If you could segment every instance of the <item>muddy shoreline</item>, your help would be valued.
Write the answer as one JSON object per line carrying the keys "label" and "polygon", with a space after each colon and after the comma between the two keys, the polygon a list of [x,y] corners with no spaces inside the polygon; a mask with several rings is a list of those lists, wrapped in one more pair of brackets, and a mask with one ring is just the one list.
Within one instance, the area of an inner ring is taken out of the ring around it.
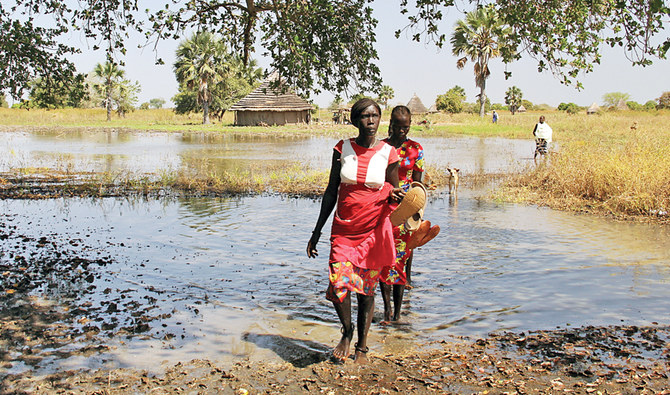
{"label": "muddy shoreline", "polygon": [[[1,215],[0,220],[0,297],[2,317],[0,324],[0,393],[229,393],[429,393],[635,393],[670,394],[670,327],[654,323],[649,326],[594,326],[543,331],[493,333],[481,338],[452,337],[427,344],[418,344],[393,354],[370,351],[370,365],[361,368],[350,359],[341,365],[330,360],[329,344],[313,344],[309,349],[290,347],[278,354],[280,362],[254,361],[242,356],[231,365],[212,360],[183,361],[155,372],[128,368],[72,369],[62,367],[50,373],[37,373],[42,361],[73,357],[105,356],[119,339],[147,336],[161,317],[154,311],[151,297],[140,303],[125,300],[124,290],[95,288],[94,281],[115,258],[106,254],[105,250],[87,245],[85,233],[78,239],[65,238],[55,233],[38,238],[27,236],[15,225],[13,216]],[[82,296],[93,293],[107,295],[100,308],[92,306]],[[176,334],[162,331],[159,335],[168,341]],[[18,373],[12,368],[25,366]]]}
{"label": "muddy shoreline", "polygon": [[194,360],[173,365],[160,374],[130,369],[83,371],[65,371],[41,377],[25,375],[3,377],[1,384],[3,393],[166,393],[170,394],[185,393],[273,394],[292,393],[371,393],[375,394],[398,393],[503,393],[536,394],[543,393],[610,394],[623,393],[670,394],[670,358],[668,346],[669,327],[657,326],[644,327],[616,326],[612,327],[586,327],[567,330],[493,334],[483,339],[452,339],[424,346],[422,351],[407,350],[404,354],[382,355],[370,354],[370,364],[362,367],[349,360],[339,364],[328,360],[303,366],[296,362],[275,363],[239,361],[229,368],[217,365],[216,361]]}

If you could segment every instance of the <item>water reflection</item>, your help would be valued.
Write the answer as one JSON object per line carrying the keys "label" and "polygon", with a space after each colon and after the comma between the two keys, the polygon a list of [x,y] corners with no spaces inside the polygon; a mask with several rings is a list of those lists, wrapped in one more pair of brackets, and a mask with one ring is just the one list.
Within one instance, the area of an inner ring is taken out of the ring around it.
{"label": "water reflection", "polygon": [[[315,135],[311,136],[273,136],[271,129],[266,136],[249,136],[209,133],[196,133],[134,132],[120,130],[95,132],[87,131],[62,133],[53,131],[41,132],[0,132],[0,171],[21,167],[41,167],[63,169],[74,171],[121,171],[133,173],[156,173],[193,166],[195,162],[209,161],[213,171],[222,172],[248,169],[262,161],[270,162],[299,161],[304,165],[319,169],[327,169],[330,164],[333,147],[338,139]],[[461,168],[463,173],[482,172],[503,172],[529,165],[533,147],[533,141],[468,137],[448,138],[425,137],[418,139],[424,147],[428,164],[440,167],[454,166]]]}
{"label": "water reflection", "polygon": [[[105,353],[99,363],[147,368],[161,362],[198,358],[229,360],[241,355],[262,358],[282,356],[278,350],[288,344],[317,359],[323,349],[333,346],[340,334],[332,304],[325,300],[326,279],[327,233],[318,246],[322,256],[315,260],[306,259],[304,249],[319,208],[319,201],[261,196],[240,198],[140,200],[123,199],[19,201],[0,201],[1,212],[14,216],[17,228],[34,238],[53,233],[66,239],[83,237],[92,251],[104,250],[115,262],[103,268],[93,284],[98,290],[73,301],[79,308],[107,312],[121,326],[136,325],[113,312],[110,302],[119,299],[118,311],[131,308],[135,303],[152,311],[147,330],[120,340],[117,336],[106,341],[117,348]],[[657,225],[626,223],[556,212],[542,208],[492,203],[475,198],[476,192],[463,188],[457,205],[446,194],[431,200],[425,216],[443,229],[438,237],[416,251],[413,278],[415,288],[407,292],[403,318],[407,324],[389,328],[374,327],[371,332],[372,348],[455,335],[482,336],[494,330],[523,330],[585,325],[648,324],[653,321],[667,324],[667,312],[670,299],[670,236],[668,229]],[[75,357],[59,364],[77,364]],[[378,306],[376,322],[382,311]]]}

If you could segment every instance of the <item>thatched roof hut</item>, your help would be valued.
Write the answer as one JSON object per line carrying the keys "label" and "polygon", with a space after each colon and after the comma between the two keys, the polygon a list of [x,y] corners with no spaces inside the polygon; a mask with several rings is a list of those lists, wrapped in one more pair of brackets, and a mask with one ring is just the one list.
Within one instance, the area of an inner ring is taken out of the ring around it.
{"label": "thatched roof hut", "polygon": [[587,110],[587,114],[594,114],[599,112],[600,110],[600,109],[599,105],[595,102],[593,102],[589,108]]}
{"label": "thatched roof hut", "polygon": [[439,112],[436,107],[436,103],[432,104],[428,110],[429,113],[435,113]]}
{"label": "thatched roof hut", "polygon": [[528,110],[522,105],[520,105],[518,109],[517,108],[516,112],[525,112]]}
{"label": "thatched roof hut", "polygon": [[229,110],[235,112],[235,125],[245,126],[264,125],[278,125],[302,123],[310,123],[311,119],[311,115],[312,105],[289,90],[283,93],[280,88],[272,90],[270,87],[271,82],[279,78],[276,72],[261,83],[259,87],[233,105]]}
{"label": "thatched roof hut", "polygon": [[428,112],[428,110],[421,101],[416,94],[410,99],[410,100],[407,104],[407,106],[410,110],[412,114],[423,114]]}

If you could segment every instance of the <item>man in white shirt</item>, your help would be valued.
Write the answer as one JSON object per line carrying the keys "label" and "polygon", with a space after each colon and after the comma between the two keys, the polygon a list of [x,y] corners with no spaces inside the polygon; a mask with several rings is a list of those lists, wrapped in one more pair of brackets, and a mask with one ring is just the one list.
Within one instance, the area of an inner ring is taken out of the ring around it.
{"label": "man in white shirt", "polygon": [[548,144],[552,142],[552,129],[545,121],[545,117],[540,115],[539,122],[535,126],[533,133],[535,137],[536,141],[536,147],[534,155],[534,160],[538,154],[545,155],[548,151]]}

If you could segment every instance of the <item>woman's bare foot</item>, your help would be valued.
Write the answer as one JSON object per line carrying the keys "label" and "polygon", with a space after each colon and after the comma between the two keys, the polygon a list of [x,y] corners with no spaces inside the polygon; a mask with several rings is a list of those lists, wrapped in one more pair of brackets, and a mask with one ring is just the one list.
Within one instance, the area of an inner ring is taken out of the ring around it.
{"label": "woman's bare foot", "polygon": [[364,365],[368,363],[369,359],[368,361],[367,353],[370,349],[368,347],[362,348],[357,345],[356,343],[355,348],[355,363],[360,365]]}
{"label": "woman's bare foot", "polygon": [[342,337],[340,341],[333,351],[333,357],[337,359],[342,361],[346,360],[349,356],[350,343],[353,337],[354,329],[353,323],[347,332],[343,327],[342,333],[343,333]]}

